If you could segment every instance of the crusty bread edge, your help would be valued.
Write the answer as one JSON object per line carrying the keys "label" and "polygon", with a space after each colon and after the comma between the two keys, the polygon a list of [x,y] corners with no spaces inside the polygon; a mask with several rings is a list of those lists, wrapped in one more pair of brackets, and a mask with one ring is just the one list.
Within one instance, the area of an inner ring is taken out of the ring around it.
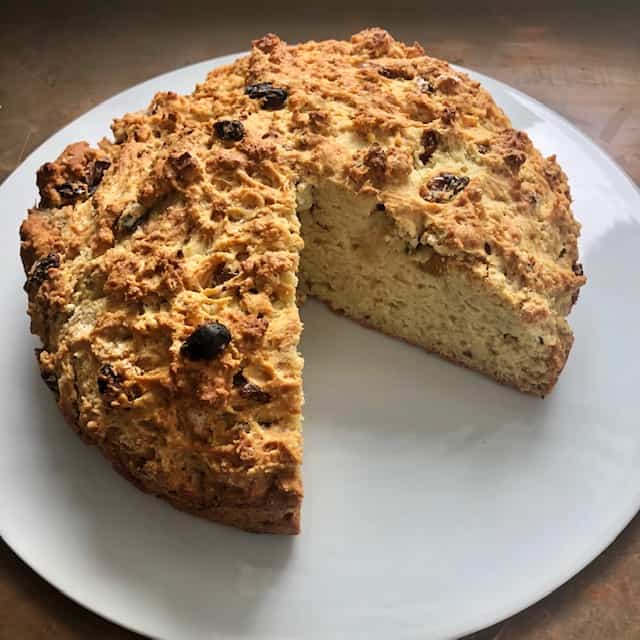
{"label": "crusty bread edge", "polygon": [[284,491],[274,486],[266,495],[260,497],[258,501],[230,503],[218,506],[204,506],[198,503],[197,497],[172,492],[166,487],[150,478],[141,477],[132,470],[131,458],[123,451],[90,440],[74,421],[72,427],[86,443],[96,445],[117,472],[143,492],[154,495],[167,501],[174,507],[186,513],[224,525],[238,528],[249,532],[296,535],[300,533],[300,514],[302,499],[302,493]]}
{"label": "crusty bread edge", "polygon": [[158,483],[150,482],[132,473],[127,464],[122,458],[122,452],[117,454],[100,446],[103,455],[109,460],[116,471],[142,491],[164,499],[180,511],[224,525],[230,526],[254,533],[263,533],[296,535],[300,533],[300,515],[302,496],[294,493],[273,489],[257,504],[227,504],[223,506],[202,506],[194,499],[188,496],[170,493]]}

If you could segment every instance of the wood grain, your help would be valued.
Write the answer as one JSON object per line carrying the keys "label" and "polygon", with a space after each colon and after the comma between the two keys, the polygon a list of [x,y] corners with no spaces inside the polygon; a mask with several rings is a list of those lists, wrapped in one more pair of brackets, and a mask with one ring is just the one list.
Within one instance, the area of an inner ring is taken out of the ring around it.
{"label": "wood grain", "polygon": [[[60,3],[15,2],[4,8],[0,30],[0,181],[4,178],[35,148],[65,124],[113,94],[157,74],[201,60],[247,48],[250,40],[272,30],[291,42],[312,38],[345,37],[366,26],[382,25],[400,39],[424,43],[428,53],[491,75],[541,100],[573,122],[612,155],[638,184],[640,177],[640,2],[591,1],[518,3],[459,0],[455,3],[394,1],[295,3],[291,0],[267,6],[250,0],[220,9],[216,2],[70,2]],[[581,574],[533,607],[507,621],[468,637],[474,640],[638,640],[640,636],[640,520],[638,516],[614,544]],[[140,638],[74,604],[35,574],[3,544],[0,548],[0,640]]]}

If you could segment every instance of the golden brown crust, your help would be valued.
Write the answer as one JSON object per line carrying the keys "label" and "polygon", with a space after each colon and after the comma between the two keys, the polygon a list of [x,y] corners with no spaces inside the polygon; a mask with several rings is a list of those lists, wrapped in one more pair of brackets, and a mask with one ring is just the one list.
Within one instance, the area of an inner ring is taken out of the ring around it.
{"label": "golden brown crust", "polygon": [[[37,172],[41,201],[21,226],[21,253],[26,273],[32,329],[44,341],[39,360],[45,378],[59,395],[60,408],[75,428],[140,485],[189,511],[251,530],[296,532],[299,520],[301,444],[301,359],[296,351],[301,328],[295,300],[299,251],[302,245],[296,213],[296,184],[332,181],[354,193],[379,200],[408,246],[428,245],[442,259],[465,265],[491,293],[517,309],[525,323],[568,313],[584,280],[577,261],[578,224],[571,215],[568,181],[553,157],[544,160],[524,133],[513,131],[507,118],[480,85],[439,60],[425,56],[420,45],[405,46],[379,28],[355,34],[349,42],[328,41],[289,46],[271,33],[254,42],[251,53],[228,67],[215,69],[190,96],[159,92],[146,111],[126,115],[113,122],[114,142],[103,140],[97,150],[78,142]],[[215,358],[205,361],[187,359],[184,344],[200,325],[223,324],[232,339]],[[549,364],[549,385],[530,392],[547,393],[562,368],[572,339],[568,335]]]}
{"label": "golden brown crust", "polygon": [[[229,490],[229,486],[221,485],[208,499],[200,493],[168,493],[164,483],[153,477],[141,477],[136,470],[136,460],[120,449],[102,449],[104,455],[112,464],[115,470],[141,490],[165,499],[174,507],[187,513],[219,523],[257,533],[289,534],[294,535],[300,533],[300,511],[302,496],[301,492],[274,487],[265,494],[254,500],[246,500]],[[295,475],[291,480],[292,485],[301,486],[301,479]]]}

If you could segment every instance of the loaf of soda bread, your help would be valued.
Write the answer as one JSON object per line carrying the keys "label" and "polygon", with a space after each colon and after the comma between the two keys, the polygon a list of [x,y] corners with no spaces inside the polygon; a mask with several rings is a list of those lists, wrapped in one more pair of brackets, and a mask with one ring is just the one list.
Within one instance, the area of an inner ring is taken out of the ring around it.
{"label": "loaf of soda bread", "polygon": [[212,73],[188,96],[159,92],[145,111],[127,114],[112,124],[113,137],[94,148],[85,143],[72,144],[37,173],[40,201],[21,226],[21,248],[33,332],[43,340],[37,355],[43,376],[68,422],[85,440],[98,446],[118,470],[144,490],[162,496],[178,508],[218,522],[257,532],[298,533],[300,524],[302,439],[302,359],[297,349],[301,330],[297,300],[309,294],[356,320],[537,396],[549,393],[564,366],[573,340],[566,318],[585,279],[577,259],[578,224],[571,213],[568,183],[554,157],[544,158],[476,82],[414,45],[401,44],[381,29],[369,29],[345,41],[309,42],[291,47],[271,33],[254,42],[250,54]]}

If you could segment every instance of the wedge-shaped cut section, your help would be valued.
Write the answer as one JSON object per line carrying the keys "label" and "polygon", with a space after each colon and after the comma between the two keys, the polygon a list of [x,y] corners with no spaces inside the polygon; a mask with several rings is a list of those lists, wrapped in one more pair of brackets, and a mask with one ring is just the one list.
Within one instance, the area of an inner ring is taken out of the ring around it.
{"label": "wedge-shaped cut section", "polygon": [[301,265],[302,290],[326,302],[331,307],[366,325],[425,348],[448,359],[490,375],[499,381],[536,395],[543,395],[549,392],[561,370],[572,343],[572,335],[564,317],[553,313],[539,317],[525,309],[534,303],[544,309],[544,299],[529,292],[515,292],[505,288],[503,277],[488,270],[486,263],[459,261],[456,256],[439,254],[429,245],[413,245],[402,236],[392,218],[373,201],[350,195],[341,187],[326,183],[314,191],[314,205],[301,214],[304,243]]}

